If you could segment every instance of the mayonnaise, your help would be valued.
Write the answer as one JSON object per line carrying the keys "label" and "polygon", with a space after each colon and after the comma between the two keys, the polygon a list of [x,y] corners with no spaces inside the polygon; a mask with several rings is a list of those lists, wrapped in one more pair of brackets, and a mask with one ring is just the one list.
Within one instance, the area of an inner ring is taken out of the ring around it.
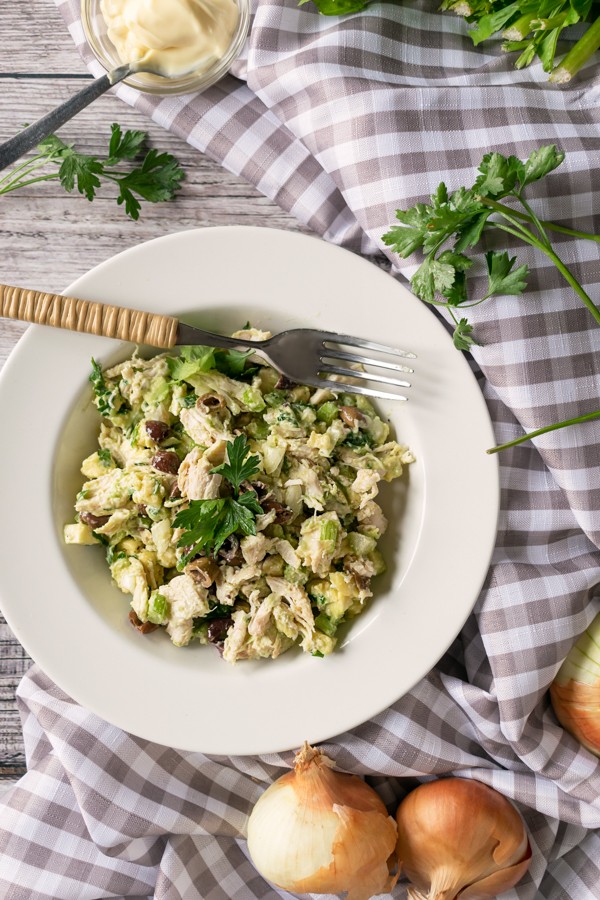
{"label": "mayonnaise", "polygon": [[235,0],[101,0],[101,10],[107,26],[109,37],[123,63],[143,61],[168,76],[175,77],[190,72],[202,72],[224,56],[229,47],[238,22],[239,10]]}

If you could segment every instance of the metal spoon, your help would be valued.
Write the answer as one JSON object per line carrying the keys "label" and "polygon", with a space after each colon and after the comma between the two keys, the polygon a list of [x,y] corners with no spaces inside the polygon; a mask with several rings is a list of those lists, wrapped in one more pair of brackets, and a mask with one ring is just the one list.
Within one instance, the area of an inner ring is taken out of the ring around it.
{"label": "metal spoon", "polygon": [[93,81],[69,99],[12,138],[0,145],[0,171],[14,162],[54,132],[79,112],[112,87],[132,74],[141,73],[151,74],[166,78],[180,77],[189,73],[179,72],[175,75],[166,74],[150,64],[141,61],[120,66]]}

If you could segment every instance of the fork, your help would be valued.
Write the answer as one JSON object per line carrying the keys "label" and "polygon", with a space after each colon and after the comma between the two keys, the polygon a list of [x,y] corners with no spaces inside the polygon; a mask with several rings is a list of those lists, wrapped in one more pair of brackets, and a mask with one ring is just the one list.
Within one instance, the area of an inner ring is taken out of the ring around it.
{"label": "fork", "polygon": [[[391,388],[409,388],[411,383],[399,377],[365,371],[366,366],[392,373],[411,374],[414,370],[405,364],[377,357],[373,358],[353,350],[368,351],[397,359],[416,359],[414,353],[348,335],[306,328],[292,329],[277,334],[266,340],[246,341],[224,336],[188,325],[171,316],[157,314],[0,284],[0,317],[12,319],[113,338],[163,349],[186,345],[202,345],[257,353],[291,382],[339,392],[342,387],[344,392],[389,400],[407,400],[406,396],[395,391],[369,387],[364,382]],[[340,378],[356,379],[360,383],[336,380]],[[362,368],[348,368],[355,364]]]}

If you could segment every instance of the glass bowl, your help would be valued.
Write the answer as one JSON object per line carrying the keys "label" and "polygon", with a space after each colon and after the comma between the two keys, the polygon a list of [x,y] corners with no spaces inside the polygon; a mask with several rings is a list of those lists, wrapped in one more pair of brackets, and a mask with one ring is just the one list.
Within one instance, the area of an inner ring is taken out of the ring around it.
{"label": "glass bowl", "polygon": [[[221,79],[229,70],[233,62],[240,53],[248,33],[250,21],[250,0],[235,0],[239,10],[239,18],[228,49],[222,58],[216,61],[207,69],[190,73],[180,77],[167,78],[142,73],[131,75],[123,82],[143,92],[158,95],[168,95],[201,92]],[[123,64],[115,47],[108,36],[106,23],[101,11],[100,0],[81,0],[81,12],[83,29],[89,46],[100,64],[109,71]]]}

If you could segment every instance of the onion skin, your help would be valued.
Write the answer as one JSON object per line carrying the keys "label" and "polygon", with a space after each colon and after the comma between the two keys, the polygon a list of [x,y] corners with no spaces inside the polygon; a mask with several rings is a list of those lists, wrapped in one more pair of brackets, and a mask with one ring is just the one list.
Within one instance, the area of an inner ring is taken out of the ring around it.
{"label": "onion skin", "polygon": [[251,813],[248,825],[248,851],[257,870],[276,886],[294,893],[337,893],[348,891],[347,900],[369,900],[372,896],[392,890],[398,876],[389,874],[395,863],[397,828],[378,794],[358,776],[333,771],[333,762],[306,743],[296,756],[295,769],[281,776],[260,797]]}
{"label": "onion skin", "polygon": [[531,862],[531,851],[526,830],[520,814],[502,794],[479,782],[458,778],[446,778],[420,785],[403,800],[397,811],[398,837],[398,858],[400,870],[411,882],[409,898],[433,900],[488,900],[514,886],[525,874]]}
{"label": "onion skin", "polygon": [[560,724],[588,750],[600,757],[600,614],[598,614],[587,630],[581,635],[566,657],[550,688],[550,696],[553,709]]}

